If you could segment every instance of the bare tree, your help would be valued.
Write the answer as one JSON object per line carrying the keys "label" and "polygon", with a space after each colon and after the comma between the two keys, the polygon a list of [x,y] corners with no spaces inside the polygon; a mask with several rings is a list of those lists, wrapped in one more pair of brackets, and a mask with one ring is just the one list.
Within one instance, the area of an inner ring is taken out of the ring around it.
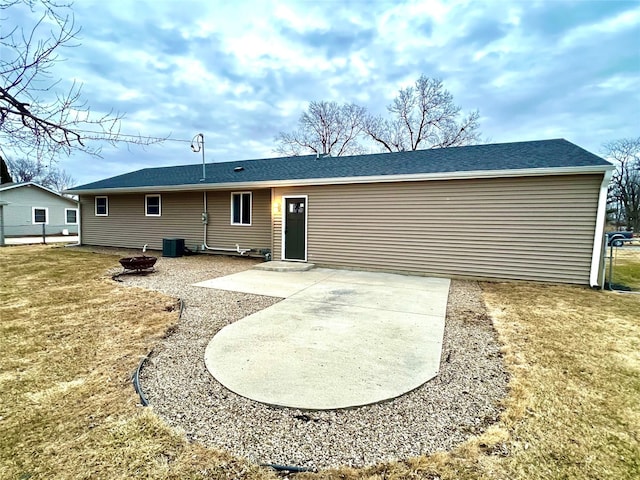
{"label": "bare tree", "polygon": [[13,181],[8,169],[8,166],[3,157],[0,154],[0,184],[12,183]]}
{"label": "bare tree", "polygon": [[41,162],[21,158],[14,160],[8,160],[8,167],[12,177],[16,183],[27,182],[34,182],[51,189],[59,192],[73,185],[75,181],[71,175],[65,171],[60,169],[53,164],[45,165]]}
{"label": "bare tree", "polygon": [[475,111],[460,120],[461,108],[455,105],[451,93],[444,88],[441,80],[429,78],[423,75],[411,86],[400,90],[397,96],[387,108],[391,116],[390,120],[379,116],[366,116],[364,130],[383,150],[388,152],[469,145],[479,142],[479,112]]}
{"label": "bare tree", "polygon": [[75,185],[77,180],[70,174],[64,170],[57,168],[53,168],[49,173],[49,188],[55,191],[60,192]]}
{"label": "bare tree", "polygon": [[[53,161],[59,153],[69,154],[74,150],[96,155],[100,152],[100,143],[95,144],[92,140],[111,143],[124,142],[148,145],[157,141],[146,137],[120,135],[120,122],[122,115],[111,112],[95,115],[81,97],[81,86],[74,82],[65,88],[61,79],[56,80],[52,71],[55,64],[62,60],[59,56],[60,49],[79,46],[76,42],[80,28],[76,26],[70,4],[58,3],[54,0],[0,0],[0,48],[2,52],[0,56],[0,151],[6,154],[8,149],[22,156],[37,159],[39,163],[46,157]],[[11,26],[11,11],[28,8],[35,19],[31,26],[16,22]]]}
{"label": "bare tree", "polygon": [[21,158],[14,160],[8,160],[8,166],[12,177],[16,183],[29,182],[33,181],[34,182],[41,183],[46,176],[45,167],[42,163]]}
{"label": "bare tree", "polygon": [[625,138],[606,143],[604,147],[604,155],[615,163],[616,169],[613,175],[609,190],[609,198],[612,205],[618,212],[618,216],[622,216],[626,221],[627,228],[636,232],[640,232],[640,137],[636,138]]}
{"label": "bare tree", "polygon": [[280,132],[276,139],[278,143],[276,151],[285,155],[299,155],[303,153],[328,154],[339,156],[362,153],[363,149],[357,140],[362,131],[362,123],[367,111],[362,107],[352,104],[346,104],[340,105],[336,102],[318,101],[312,101],[309,105],[308,110],[301,115],[298,124],[298,129],[290,133]]}

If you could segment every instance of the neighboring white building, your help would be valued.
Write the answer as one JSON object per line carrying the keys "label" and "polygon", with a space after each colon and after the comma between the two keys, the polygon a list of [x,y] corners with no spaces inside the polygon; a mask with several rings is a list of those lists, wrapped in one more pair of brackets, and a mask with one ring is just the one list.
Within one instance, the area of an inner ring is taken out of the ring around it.
{"label": "neighboring white building", "polygon": [[54,191],[33,182],[9,183],[0,185],[0,226],[3,231],[0,236],[9,237],[14,237],[42,235],[44,226],[46,235],[77,235],[79,219],[78,203]]}

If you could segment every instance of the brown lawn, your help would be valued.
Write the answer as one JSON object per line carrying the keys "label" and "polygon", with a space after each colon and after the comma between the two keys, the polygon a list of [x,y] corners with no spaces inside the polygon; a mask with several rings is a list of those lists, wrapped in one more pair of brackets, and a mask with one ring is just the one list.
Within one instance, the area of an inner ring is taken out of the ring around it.
{"label": "brown lawn", "polygon": [[[28,246],[0,248],[0,479],[55,478],[214,478],[279,479],[272,471],[188,442],[154,415],[152,409],[140,407],[129,378],[140,360],[177,319],[174,300],[155,293],[120,286],[104,274],[107,269],[117,265],[117,257],[56,247]],[[483,293],[501,340],[512,377],[503,418],[486,432],[451,451],[360,470],[346,469],[299,475],[295,478],[349,478],[536,479],[562,478],[581,479],[638,479],[640,466],[640,295],[602,292],[579,287],[505,283],[483,283]]]}

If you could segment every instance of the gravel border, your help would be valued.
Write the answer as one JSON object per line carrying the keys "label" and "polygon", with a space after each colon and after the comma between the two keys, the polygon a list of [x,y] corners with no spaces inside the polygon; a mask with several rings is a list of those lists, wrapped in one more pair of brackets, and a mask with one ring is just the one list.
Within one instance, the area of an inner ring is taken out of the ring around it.
{"label": "gravel border", "polygon": [[152,353],[142,369],[140,382],[152,408],[168,424],[183,431],[188,438],[213,448],[222,449],[256,463],[271,463],[319,469],[342,466],[358,467],[448,450],[496,422],[501,411],[500,402],[506,396],[508,380],[496,335],[483,303],[479,284],[469,281],[452,281],[447,311],[440,375],[415,390],[391,401],[350,409],[327,411],[311,411],[269,406],[236,395],[217,382],[208,372],[204,363],[204,351],[211,338],[224,326],[278,302],[276,298],[195,287],[192,283],[248,269],[260,261],[245,258],[200,255],[194,257],[158,258],[155,273],[147,275],[122,275],[117,278],[125,284],[155,290],[183,299],[185,307],[181,321],[167,335]]}

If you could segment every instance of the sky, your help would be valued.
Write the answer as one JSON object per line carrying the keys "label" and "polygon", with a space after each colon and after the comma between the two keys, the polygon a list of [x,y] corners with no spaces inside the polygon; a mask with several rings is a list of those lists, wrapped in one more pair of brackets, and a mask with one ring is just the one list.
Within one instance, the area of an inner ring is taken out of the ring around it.
{"label": "sky", "polygon": [[[201,163],[201,153],[192,153],[189,143],[197,133],[204,134],[206,162],[277,157],[275,136],[281,131],[291,132],[310,101],[321,100],[360,104],[373,113],[383,114],[399,89],[412,85],[420,75],[441,79],[463,112],[479,110],[483,143],[565,138],[599,155],[607,141],[640,135],[640,0],[446,1],[261,1],[77,0],[72,8],[76,25],[82,27],[76,47],[60,50],[62,61],[51,70],[63,89],[74,81],[82,83],[82,95],[95,114],[112,111],[124,113],[121,132],[171,139],[153,146],[103,146],[101,159],[79,154],[59,158],[58,164],[81,184],[147,167]],[[35,19],[15,8],[3,22],[27,25]]]}

